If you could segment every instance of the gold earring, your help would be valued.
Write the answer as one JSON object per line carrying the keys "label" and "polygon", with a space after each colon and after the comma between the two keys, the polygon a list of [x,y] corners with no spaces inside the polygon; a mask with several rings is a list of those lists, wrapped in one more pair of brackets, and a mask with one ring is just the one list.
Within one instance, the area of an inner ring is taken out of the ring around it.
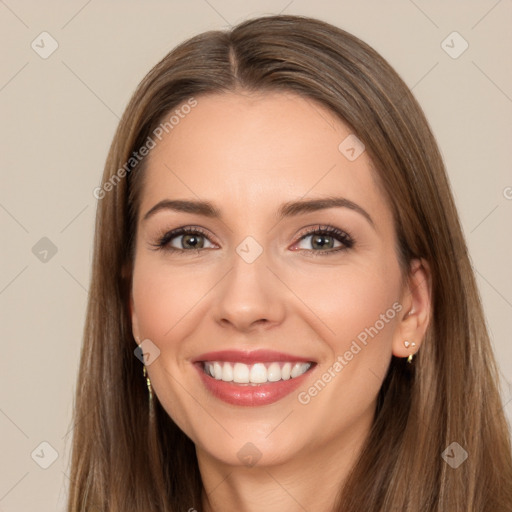
{"label": "gold earring", "polygon": [[[415,342],[412,342],[412,343],[406,340],[405,342],[404,340],[404,346],[407,348],[412,347],[410,348],[414,348],[416,346]],[[412,363],[412,362],[414,355],[415,354],[410,354],[407,359],[408,364]]]}
{"label": "gold earring", "polygon": [[152,405],[153,396],[151,382],[149,377],[147,374],[147,370],[145,364],[143,367],[143,374],[146,380],[147,387],[149,392],[149,397],[150,405]]}

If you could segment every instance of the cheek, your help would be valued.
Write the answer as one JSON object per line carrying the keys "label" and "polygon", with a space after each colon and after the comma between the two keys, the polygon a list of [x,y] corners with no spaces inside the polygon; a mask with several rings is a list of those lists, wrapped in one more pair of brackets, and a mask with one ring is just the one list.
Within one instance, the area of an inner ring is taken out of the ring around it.
{"label": "cheek", "polygon": [[153,389],[168,414],[184,432],[194,432],[194,415],[199,417],[202,413],[201,407],[195,411],[196,401],[190,401],[190,397],[177,382],[172,376],[185,370],[185,364],[183,360],[183,340],[187,338],[190,328],[189,317],[194,307],[209,288],[204,278],[198,278],[197,273],[181,270],[176,267],[172,269],[165,265],[145,258],[143,254],[136,263],[133,274],[132,291],[135,312],[141,340],[150,339],[160,349],[160,356],[148,369]]}
{"label": "cheek", "polygon": [[[338,426],[351,418],[359,417],[371,407],[380,388],[392,355],[392,340],[398,321],[398,315],[402,308],[398,301],[400,297],[400,267],[373,260],[366,265],[343,267],[331,272],[331,278],[324,281],[329,283],[329,290],[310,289],[308,298],[305,300],[329,328],[329,333],[323,337],[333,354],[319,368],[318,379],[328,384],[313,382],[311,386],[300,390],[303,394],[298,397],[301,404],[311,405],[311,419],[319,428],[330,429],[332,435],[336,434]],[[333,409],[332,404],[344,404],[340,409]]]}
{"label": "cheek", "polygon": [[[382,262],[372,261],[362,265],[341,266],[337,268],[324,269],[318,275],[317,285],[313,287],[311,281],[298,286],[296,292],[318,317],[323,325],[322,331],[336,355],[341,354],[348,350],[354,340],[358,340],[367,354],[376,353],[391,352],[391,337],[396,321],[398,305],[397,301],[400,296],[399,275],[399,265],[386,265]],[[373,340],[381,340],[381,343],[369,343]],[[323,272],[329,272],[324,277]]]}
{"label": "cheek", "polygon": [[151,263],[142,256],[135,266],[132,285],[133,301],[141,337],[152,339],[157,343],[167,337],[175,334],[175,330],[191,311],[206,294],[210,287],[207,275],[203,275],[178,267],[171,268],[153,261]]}
{"label": "cheek", "polygon": [[152,340],[158,340],[171,326],[171,318],[165,314],[173,310],[173,294],[169,292],[170,288],[166,284],[165,279],[157,279],[154,273],[147,271],[142,264],[135,267],[132,285],[132,292],[136,317],[139,328],[141,338],[148,338]]}

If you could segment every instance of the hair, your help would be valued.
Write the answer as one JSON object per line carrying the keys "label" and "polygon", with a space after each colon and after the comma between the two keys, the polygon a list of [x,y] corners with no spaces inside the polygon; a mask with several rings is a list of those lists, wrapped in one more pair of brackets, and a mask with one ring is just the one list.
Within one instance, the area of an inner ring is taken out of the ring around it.
{"label": "hair", "polygon": [[[129,304],[138,211],[147,157],[133,158],[167,116],[192,98],[199,102],[203,95],[243,92],[253,93],[292,92],[327,107],[363,141],[393,213],[399,263],[405,276],[413,258],[423,258],[431,268],[432,316],[420,350],[411,366],[393,355],[378,396],[373,423],[361,453],[340,490],[332,511],[471,512],[512,511],[512,462],[510,437],[499,390],[499,373],[491,346],[479,293],[443,161],[422,109],[398,74],[377,52],[356,37],[326,22],[302,16],[278,15],[249,19],[226,31],[207,31],[180,44],[160,61],[139,84],[120,121],[107,158],[102,181],[102,197],[97,206],[91,281],[76,392],[68,512],[91,511],[130,512],[201,510],[202,483],[193,442],[174,423],[155,396],[151,408],[140,361],[133,355],[137,345],[132,334]],[[443,461],[442,452],[455,441],[468,452],[468,459],[455,469]]]}

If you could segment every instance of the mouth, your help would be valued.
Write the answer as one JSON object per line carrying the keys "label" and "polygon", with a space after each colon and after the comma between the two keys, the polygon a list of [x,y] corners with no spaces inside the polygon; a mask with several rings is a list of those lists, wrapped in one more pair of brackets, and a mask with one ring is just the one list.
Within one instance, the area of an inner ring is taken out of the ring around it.
{"label": "mouth", "polygon": [[231,405],[244,406],[257,406],[271,404],[280,400],[294,391],[309,378],[317,364],[315,361],[293,355],[269,351],[259,350],[254,352],[234,351],[224,351],[205,353],[193,362],[201,380],[207,391],[215,397]]}
{"label": "mouth", "polygon": [[205,374],[219,381],[256,385],[281,381],[285,381],[299,377],[308,371],[315,363],[313,362],[296,362],[292,361],[284,362],[280,361],[266,362],[260,362],[250,365],[240,362],[216,361],[205,361],[200,363]]}

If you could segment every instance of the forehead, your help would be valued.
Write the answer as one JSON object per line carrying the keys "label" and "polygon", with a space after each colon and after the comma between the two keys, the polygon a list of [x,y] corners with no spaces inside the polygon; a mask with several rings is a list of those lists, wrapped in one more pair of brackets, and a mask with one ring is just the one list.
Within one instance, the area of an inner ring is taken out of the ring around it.
{"label": "forehead", "polygon": [[[231,93],[204,95],[196,98],[197,105],[170,127],[149,155],[141,204],[142,213],[156,201],[166,198],[200,198],[224,205],[243,208],[242,215],[251,212],[250,206],[270,208],[285,201],[310,196],[341,194],[351,200],[365,203],[368,210],[374,210],[375,215],[383,214],[377,210],[387,207],[375,180],[371,161],[365,150],[356,158],[347,158],[346,145],[358,144],[351,129],[330,110],[314,100],[290,92],[260,93]],[[361,147],[354,146],[358,153]],[[347,156],[354,157],[354,151]]]}

